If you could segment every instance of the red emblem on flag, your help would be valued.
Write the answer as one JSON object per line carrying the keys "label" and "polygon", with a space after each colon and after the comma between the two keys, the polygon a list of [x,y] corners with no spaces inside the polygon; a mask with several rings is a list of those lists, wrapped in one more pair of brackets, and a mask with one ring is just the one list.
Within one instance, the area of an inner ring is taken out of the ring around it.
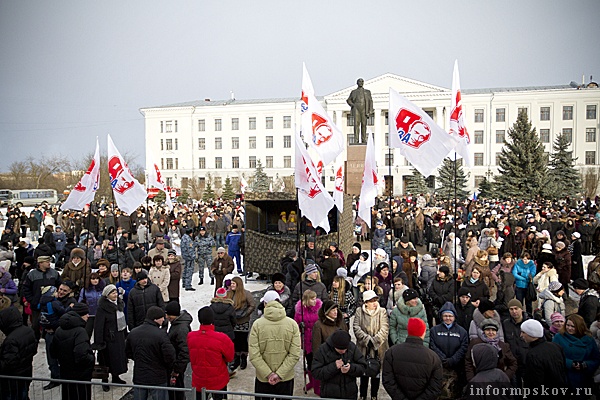
{"label": "red emblem on flag", "polygon": [[410,147],[417,149],[424,143],[426,143],[431,137],[431,130],[427,123],[423,121],[421,116],[407,109],[401,108],[398,113],[395,119],[396,125],[396,130],[399,136],[400,142]]}
{"label": "red emblem on flag", "polygon": [[330,140],[333,135],[332,129],[328,123],[327,119],[317,114],[313,113],[312,116],[312,133],[313,131],[312,139],[314,144],[318,146]]}
{"label": "red emblem on flag", "polygon": [[[86,187],[82,185],[82,179],[80,179],[80,180],[75,186],[73,189],[73,190],[82,192],[86,191]],[[90,175],[95,165],[95,159],[92,159],[91,163],[84,175]]]}
{"label": "red emblem on flag", "polygon": [[[116,192],[120,194],[124,194],[128,190],[134,186],[134,180],[128,181],[124,175],[125,169],[128,166],[123,165],[119,157],[113,156],[108,162],[108,168],[111,185]],[[129,171],[129,176],[133,176],[132,175]]]}
{"label": "red emblem on flag", "polygon": [[463,115],[461,97],[461,93],[459,89],[456,94],[456,107],[452,111],[450,116],[450,120],[455,122],[458,127],[458,132],[454,131],[454,129],[451,130],[451,133],[455,133],[462,138],[466,138],[467,143],[470,143],[470,138],[466,128],[463,123],[464,122]]}

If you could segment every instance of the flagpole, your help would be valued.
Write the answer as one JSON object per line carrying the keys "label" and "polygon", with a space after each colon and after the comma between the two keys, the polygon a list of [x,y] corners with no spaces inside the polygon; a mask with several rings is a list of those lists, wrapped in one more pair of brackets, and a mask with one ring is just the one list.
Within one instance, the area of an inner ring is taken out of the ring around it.
{"label": "flagpole", "polygon": [[393,259],[393,246],[395,235],[394,229],[391,228],[393,218],[392,211],[393,184],[392,167],[392,149],[389,145],[389,137],[388,139],[388,164],[389,168],[388,170],[389,174],[390,186],[388,194],[388,198],[390,214],[390,229],[392,240],[390,240],[390,251],[389,268],[392,273],[392,298],[393,306],[395,306],[395,287],[394,282]]}
{"label": "flagpole", "polygon": [[[458,153],[454,152],[454,219],[453,223],[456,228],[456,222],[457,211],[457,154]],[[455,238],[453,240],[451,245],[453,246],[452,250],[455,254],[454,255],[454,276],[457,276],[457,255],[458,257],[456,246],[456,239],[457,231],[458,230],[454,229]],[[457,292],[455,288],[454,302],[456,303],[457,299]]]}
{"label": "flagpole", "polygon": [[300,226],[299,222],[300,220],[300,214],[298,200],[298,188],[296,188],[296,220],[296,250],[298,255],[300,255],[300,238],[299,234]]}

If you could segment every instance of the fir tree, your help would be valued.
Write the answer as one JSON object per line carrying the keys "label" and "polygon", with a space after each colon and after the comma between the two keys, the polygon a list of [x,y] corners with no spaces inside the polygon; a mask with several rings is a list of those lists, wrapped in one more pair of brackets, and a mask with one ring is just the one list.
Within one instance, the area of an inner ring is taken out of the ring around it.
{"label": "fir tree", "polygon": [[208,179],[206,183],[206,186],[203,193],[202,200],[206,202],[207,201],[213,200],[215,196],[214,190],[212,189],[212,185],[210,179]]}
{"label": "fir tree", "polygon": [[225,181],[225,184],[222,195],[223,200],[231,200],[235,199],[235,195],[232,184],[231,185],[231,180],[228,176]]}
{"label": "fir tree", "polygon": [[527,113],[523,111],[519,115],[516,122],[508,131],[508,140],[498,157],[498,167],[500,174],[496,179],[496,192],[498,196],[505,198],[514,198],[530,200],[543,195],[547,181],[547,167],[544,152],[544,148],[531,124],[528,119]]}
{"label": "fir tree", "polygon": [[[439,182],[441,186],[436,192],[444,199],[454,199],[455,195],[458,200],[466,198],[469,194],[466,189],[466,183],[467,179],[462,166],[458,161],[454,161],[449,158],[445,158],[439,170]],[[456,168],[456,180],[455,177],[455,166]],[[455,188],[455,182],[456,184],[456,191]]]}
{"label": "fir tree", "polygon": [[269,179],[267,175],[264,171],[260,159],[256,159],[256,168],[253,176],[253,180],[250,186],[253,192],[268,192],[270,183]]}
{"label": "fir tree", "polygon": [[184,189],[181,193],[181,194],[177,199],[177,201],[182,203],[186,204],[190,196],[188,191]]}
{"label": "fir tree", "polygon": [[419,171],[412,167],[412,177],[409,178],[407,182],[406,189],[407,192],[415,195],[427,193],[428,189],[425,178]]}
{"label": "fir tree", "polygon": [[161,190],[160,189],[156,195],[155,195],[153,199],[152,199],[155,204],[162,204],[166,199],[166,197],[165,192],[164,192]]}
{"label": "fir tree", "polygon": [[489,199],[494,197],[494,187],[492,183],[486,178],[488,177],[484,177],[483,181],[479,184],[478,191],[479,189],[479,193],[478,197],[483,198]]}
{"label": "fir tree", "polygon": [[582,184],[580,176],[578,172],[574,167],[576,159],[568,149],[570,143],[567,137],[561,132],[557,137],[553,145],[553,152],[550,157],[550,169],[548,172],[548,182],[551,183],[550,193],[546,193],[555,198],[574,197],[582,191]]}

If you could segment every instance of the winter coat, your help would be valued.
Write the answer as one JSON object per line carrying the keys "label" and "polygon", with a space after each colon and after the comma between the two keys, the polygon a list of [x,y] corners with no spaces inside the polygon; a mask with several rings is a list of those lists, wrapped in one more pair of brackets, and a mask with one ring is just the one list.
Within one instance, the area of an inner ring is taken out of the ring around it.
{"label": "winter coat", "polygon": [[419,276],[419,280],[422,285],[426,285],[427,290],[429,290],[431,286],[436,279],[437,275],[437,262],[434,260],[422,260],[421,265],[421,271]]}
{"label": "winter coat", "polygon": [[334,321],[325,316],[325,311],[322,306],[318,312],[319,319],[314,325],[312,331],[312,346],[313,352],[316,352],[319,348],[335,331],[340,330],[349,331],[348,327],[345,322],[341,312],[338,310],[337,318]]}
{"label": "winter coat", "polygon": [[470,301],[463,307],[459,299],[455,305],[456,313],[456,323],[468,331],[472,320],[475,309],[475,307]]}
{"label": "winter coat", "polygon": [[58,288],[62,282],[60,276],[56,270],[50,268],[43,272],[38,268],[29,271],[22,286],[23,297],[29,302],[32,309],[37,309],[41,296],[41,288],[45,286],[53,286]]}
{"label": "winter coat", "polygon": [[[561,346],[565,356],[565,363],[570,386],[574,388],[585,387],[589,387],[593,385],[593,377],[594,373],[600,364],[600,352],[595,341],[591,336],[585,335],[581,338],[565,333],[558,333],[553,337],[553,342]],[[573,366],[574,361],[586,363],[586,367],[577,371]]]}
{"label": "winter coat", "polygon": [[523,386],[526,388],[539,388],[543,385],[548,388],[565,387],[567,383],[567,371],[565,365],[565,356],[561,346],[555,343],[548,342],[543,337],[534,341],[529,344],[529,349],[525,358],[525,365],[523,379]]}
{"label": "winter coat", "polygon": [[151,282],[157,286],[160,290],[164,302],[169,302],[169,291],[168,289],[170,281],[170,271],[168,266],[163,265],[160,269],[155,266],[152,266],[149,271],[148,276]]}
{"label": "winter coat", "polygon": [[340,260],[335,257],[328,257],[323,260],[320,264],[322,272],[322,281],[326,288],[330,287],[336,274],[337,269],[341,267]]}
{"label": "winter coat", "polygon": [[176,355],[175,361],[172,368],[173,372],[180,374],[184,374],[190,359],[187,341],[188,334],[191,332],[191,325],[193,318],[187,311],[182,310],[179,316],[171,322],[168,331],[168,336],[175,349]]}
{"label": "winter coat", "polygon": [[302,260],[299,256],[295,261],[290,258],[288,262],[282,261],[282,265],[286,266],[285,272],[281,271],[286,275],[286,280],[285,285],[291,289],[296,287],[296,285],[300,280],[304,266]]}
{"label": "winter coat", "polygon": [[359,260],[360,255],[360,251],[359,253],[350,252],[347,257],[345,263],[346,269],[348,270],[353,266],[355,262]]}
{"label": "winter coat", "polygon": [[[489,344],[483,344],[481,343],[472,347],[472,358],[475,369],[476,375],[471,379],[465,393],[479,393],[478,389],[482,389],[481,392],[486,393],[485,387],[489,384],[494,384],[493,388],[506,388],[509,394],[508,390],[511,386],[509,377],[503,371],[498,368],[498,350]],[[486,399],[495,400],[507,400],[512,399],[512,396],[506,395],[504,396],[500,394],[496,395],[490,393],[490,395],[480,394],[482,395],[468,395],[469,399],[480,400]]]}
{"label": "winter coat", "polygon": [[322,306],[322,301],[317,297],[315,306],[303,306],[301,300],[296,303],[294,320],[298,323],[299,327],[304,322],[304,337],[303,350],[308,354],[313,352],[312,345],[313,328],[319,317],[319,311]]}
{"label": "winter coat", "polygon": [[370,312],[366,310],[366,306],[362,305],[356,312],[353,323],[353,331],[356,338],[356,343],[361,353],[366,356],[368,343],[371,342],[375,350],[374,355],[372,352],[371,356],[376,355],[381,362],[385,353],[389,347],[388,344],[389,324],[386,310],[380,306],[375,310]]}
{"label": "winter coat", "polygon": [[454,279],[451,275],[441,279],[437,278],[433,281],[429,290],[429,295],[431,296],[434,306],[440,307],[447,302],[451,302],[454,298],[456,285]]}
{"label": "winter coat", "polygon": [[467,288],[471,296],[471,301],[483,300],[487,300],[490,296],[490,292],[489,288],[481,278],[474,283],[470,282],[470,278],[466,277],[463,282],[461,286]]}
{"label": "winter coat", "polygon": [[383,364],[382,382],[385,389],[392,399],[397,400],[419,399],[426,400],[434,400],[441,394],[442,388],[443,369],[441,361],[436,353],[423,345],[423,341],[419,338],[413,337],[407,337],[406,342],[394,346],[386,352]]}
{"label": "winter coat", "polygon": [[582,244],[581,239],[575,239],[568,247],[568,249],[571,253],[571,259],[572,263],[571,270],[571,279],[575,280],[579,278],[584,278],[583,264],[582,255]]}
{"label": "winter coat", "polygon": [[119,298],[116,305],[105,297],[101,297],[98,302],[98,307],[94,323],[94,344],[100,349],[98,358],[102,365],[108,366],[110,372],[114,375],[118,375],[127,372],[127,358],[125,354],[125,329],[119,331],[117,323],[117,310],[124,311],[124,302]]}
{"label": "winter coat", "polygon": [[354,273],[353,282],[353,287],[357,287],[358,283],[363,276],[371,271],[372,266],[370,262],[358,260],[351,266],[350,271],[350,275]]}
{"label": "winter coat", "polygon": [[[33,368],[33,359],[38,349],[38,344],[33,329],[28,326],[24,326],[21,314],[16,307],[12,306],[0,311],[0,329],[6,336],[0,346],[0,374],[14,376],[32,376]],[[0,379],[0,391],[3,392],[8,389],[3,386],[8,382]]]}
{"label": "winter coat", "polygon": [[181,263],[179,257],[176,257],[174,262],[168,264],[170,274],[170,278],[168,286],[168,294],[169,298],[179,298],[180,294],[180,282],[182,270]]}
{"label": "winter coat", "polygon": [[63,270],[61,276],[62,281],[70,281],[74,283],[78,287],[73,290],[77,293],[77,288],[83,288],[86,283],[86,279],[90,276],[91,272],[91,266],[89,260],[83,258],[77,266],[74,265],[72,261],[70,261],[65,265]]}
{"label": "winter coat", "polygon": [[224,276],[233,272],[234,266],[233,260],[230,255],[225,254],[222,258],[216,257],[214,258],[210,268],[213,275],[218,276]]}
{"label": "winter coat", "polygon": [[[284,307],[286,310],[286,315],[293,317],[294,310],[293,309],[291,302],[291,293],[290,289],[286,286],[284,284],[282,292],[278,292],[278,293],[280,297],[280,302]],[[267,291],[272,290],[276,291],[273,285],[269,285],[267,288]]]}
{"label": "winter coat", "polygon": [[293,291],[292,298],[292,304],[296,304],[301,299],[304,292],[309,289],[313,291],[317,294],[317,298],[323,301],[328,300],[328,294],[327,290],[325,286],[322,282],[310,280],[305,278],[303,273],[302,278],[304,279],[297,284]]}
{"label": "winter coat", "polygon": [[536,274],[536,268],[534,263],[531,259],[526,265],[521,258],[515,264],[512,272],[515,279],[515,283],[517,288],[523,289],[527,288],[530,278],[531,280]]}
{"label": "winter coat", "polygon": [[515,263],[513,259],[509,265],[504,259],[500,259],[500,262],[495,266],[491,272],[492,272],[492,276],[495,282],[498,283],[500,282],[500,271],[505,271],[503,272],[512,274],[512,270]]}
{"label": "winter coat", "polygon": [[146,286],[141,286],[139,281],[129,293],[127,309],[127,322],[130,332],[134,328],[143,324],[146,318],[146,311],[152,306],[157,306],[164,309],[164,300],[159,288],[151,282],[148,282]]}
{"label": "winter coat", "polygon": [[[433,327],[430,332],[430,347],[440,358],[442,362],[446,361],[449,368],[456,368],[461,366],[464,360],[469,344],[469,339],[467,331],[455,322],[448,328],[443,322]],[[456,316],[456,311],[452,303],[446,302],[440,310],[440,315],[446,311],[452,311]]]}
{"label": "winter coat", "polygon": [[134,360],[133,383],[137,385],[157,385],[168,384],[171,371],[176,358],[176,352],[174,347],[169,338],[165,329],[161,329],[153,320],[145,320],[143,324],[132,330],[128,335],[126,342],[125,351],[128,358]]}
{"label": "winter coat", "polygon": [[12,278],[11,274],[8,272],[4,272],[0,277],[0,289],[1,293],[10,297],[13,302],[17,302],[17,295],[18,290],[17,286]]}
{"label": "winter coat", "polygon": [[533,277],[533,283],[536,285],[538,293],[540,293],[547,289],[550,283],[551,282],[559,280],[558,274],[555,268],[548,269],[546,273],[540,272]]}
{"label": "winter coat", "polygon": [[60,326],[54,334],[54,339],[50,347],[50,354],[53,358],[58,359],[60,366],[60,377],[64,379],[84,381],[90,381],[95,362],[95,358],[91,348],[91,344],[85,329],[86,322],[78,314],[73,311],[69,311],[60,318]]}
{"label": "winter coat", "polygon": [[284,307],[278,301],[271,301],[265,306],[264,315],[253,323],[249,337],[249,360],[256,369],[256,379],[261,382],[268,382],[268,376],[273,372],[277,373],[283,382],[289,381],[294,378],[296,365],[301,355],[301,344],[300,333],[297,323],[286,315]]}
{"label": "winter coat", "polygon": [[102,295],[102,292],[106,284],[101,279],[96,286],[91,285],[87,288],[81,290],[78,300],[79,302],[83,302],[87,304],[89,308],[89,316],[95,316],[97,311],[99,301]]}
{"label": "winter coat", "polygon": [[425,309],[420,299],[419,298],[417,306],[407,306],[402,297],[398,302],[396,308],[394,308],[390,316],[390,337],[393,344],[403,343],[408,336],[407,326],[409,318],[419,318],[423,320],[427,327],[425,337],[423,341],[425,346],[429,346],[429,340],[430,334]]}
{"label": "winter coat", "polygon": [[[316,349],[312,364],[312,373],[317,380],[321,381],[321,391],[320,396],[324,398],[347,399],[357,399],[358,393],[357,378],[362,376],[366,369],[366,360],[355,344],[350,342],[346,351],[344,354],[340,354],[336,351],[330,338],[328,338],[323,345]],[[343,373],[336,366],[336,360],[341,360],[346,364],[350,364],[350,368],[347,373]]]}
{"label": "winter coat", "polygon": [[559,277],[559,281],[564,284],[569,282],[571,278],[571,254],[566,247],[559,251],[555,251],[556,262],[555,267]]}
{"label": "winter coat", "polygon": [[[485,318],[479,309],[475,309],[473,315],[473,319],[468,330],[470,339],[480,338],[483,336],[483,332],[481,329],[481,324]],[[494,316],[492,317],[499,325],[499,329],[497,335],[500,341],[505,341],[504,330],[503,332],[502,321],[498,312],[494,310]]]}
{"label": "winter coat", "polygon": [[214,325],[201,325],[197,331],[190,332],[187,337],[187,343],[189,351],[189,356],[192,369],[192,386],[198,389],[205,388],[208,390],[221,390],[229,383],[229,372],[227,363],[233,361],[235,353],[232,339],[225,334],[221,332],[216,331]]}
{"label": "winter coat", "polygon": [[[509,379],[512,379],[515,375],[518,368],[518,363],[510,349],[510,345],[500,340],[498,343],[500,350],[498,354],[498,364],[497,368],[506,373]],[[465,360],[465,367],[466,377],[469,381],[476,375],[476,371],[472,356],[472,350],[475,345],[482,343],[488,343],[480,338],[477,338],[470,341]]]}
{"label": "winter coat", "polygon": [[233,341],[235,336],[234,332],[234,328],[236,324],[235,311],[232,299],[227,298],[213,297],[210,306],[214,313],[214,330],[225,334]]}
{"label": "winter coat", "polygon": [[127,249],[125,250],[122,263],[124,267],[129,267],[133,271],[133,265],[136,261],[140,261],[144,255],[144,250],[137,246],[137,244],[131,249]]}
{"label": "winter coat", "polygon": [[551,315],[555,312],[557,312],[564,316],[566,315],[566,307],[563,298],[555,296],[547,287],[543,292],[539,293],[538,298],[539,299],[538,306],[542,311],[542,315],[548,326],[552,326]]}
{"label": "winter coat", "polygon": [[[239,325],[246,324],[244,323],[249,322],[250,318],[256,307],[256,304],[253,296],[251,292],[246,289],[244,293],[246,299],[245,304],[243,309],[235,309],[236,312],[236,324]],[[234,307],[235,308],[235,304]]]}
{"label": "winter coat", "polygon": [[600,308],[600,302],[598,293],[593,289],[588,289],[580,295],[580,299],[577,314],[583,317],[585,322],[588,327],[596,320],[596,316]]}

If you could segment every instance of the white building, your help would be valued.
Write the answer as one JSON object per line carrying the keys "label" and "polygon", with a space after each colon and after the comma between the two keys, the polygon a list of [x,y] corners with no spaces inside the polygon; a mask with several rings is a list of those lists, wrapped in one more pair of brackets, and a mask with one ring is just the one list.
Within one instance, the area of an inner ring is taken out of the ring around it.
{"label": "white building", "polygon": [[[192,179],[197,179],[202,187],[210,173],[215,188],[220,188],[226,177],[230,177],[237,191],[241,175],[247,178],[253,174],[256,160],[260,159],[267,174],[274,179],[293,175],[294,144],[294,129],[299,129],[300,115],[300,98],[280,99],[197,101],[140,109],[146,121],[146,149],[159,160],[168,185],[185,188]],[[572,148],[578,167],[597,165],[600,151],[598,136],[599,123],[600,91],[594,83],[582,88],[567,85],[538,87],[463,90],[463,107],[467,129],[472,137],[475,167],[465,168],[470,188],[475,188],[482,179],[498,173],[496,158],[502,147],[508,130],[514,123],[520,110],[525,108],[548,153],[552,152],[552,142],[561,131],[572,135]],[[411,167],[395,148],[390,151],[387,145],[388,128],[387,124],[388,96],[390,86],[425,110],[443,128],[448,129],[451,90],[391,74],[385,74],[366,81],[364,86],[372,92],[375,112],[369,122],[375,135],[380,176],[393,183],[395,194],[402,194],[407,176],[412,176]],[[323,106],[346,135],[348,144],[353,142],[353,121],[346,99],[356,86],[352,85],[322,98]],[[325,166],[323,173],[326,187],[333,190],[333,167]],[[346,158],[346,150],[340,157]],[[388,176],[391,168],[392,181]]]}

